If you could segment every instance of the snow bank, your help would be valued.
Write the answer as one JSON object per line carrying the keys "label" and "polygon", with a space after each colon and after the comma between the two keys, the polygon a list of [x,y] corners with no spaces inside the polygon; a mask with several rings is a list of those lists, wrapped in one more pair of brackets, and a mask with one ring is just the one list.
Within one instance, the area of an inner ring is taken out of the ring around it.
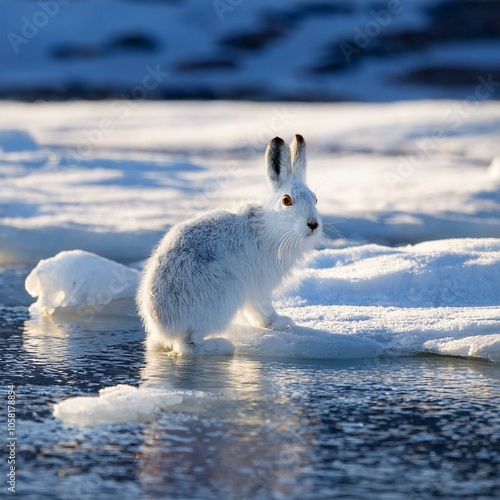
{"label": "snow bank", "polygon": [[26,279],[25,286],[30,296],[37,297],[37,301],[31,308],[31,312],[39,312],[43,314],[52,314],[57,308],[71,308],[89,305],[105,305],[116,299],[133,297],[137,288],[140,273],[136,270],[85,251],[74,250],[62,252],[52,258],[40,261]]}
{"label": "snow bank", "polygon": [[158,410],[181,404],[185,397],[181,394],[170,390],[148,387],[134,387],[123,384],[101,389],[98,397],[85,396],[70,398],[55,405],[53,414],[67,423],[76,424],[120,423],[149,420]]}
{"label": "snow bank", "polygon": [[[483,358],[499,362],[500,322],[500,239],[456,239],[428,242],[403,248],[393,248],[376,245],[366,245],[343,249],[325,249],[317,252],[301,273],[302,283],[298,291],[277,298],[277,306],[280,311],[294,318],[298,325],[285,332],[277,332],[236,324],[221,335],[234,344],[235,353],[247,355],[283,357],[345,359],[427,352]],[[62,252],[52,259],[42,261],[26,280],[27,291],[38,296],[37,309],[49,313],[59,308],[108,303],[117,298],[134,297],[138,279],[137,271],[85,252]]]}
{"label": "snow bank", "polygon": [[453,239],[428,242],[402,248],[393,248],[376,245],[365,245],[352,248],[319,251],[304,273],[300,296],[296,297],[297,305],[356,305],[410,308],[458,306],[500,306],[500,239]]}
{"label": "snow bank", "polygon": [[403,248],[390,248],[377,245],[367,245],[341,250],[327,249],[317,253],[304,272],[301,290],[295,296],[281,298],[280,302],[284,313],[293,316],[296,321],[307,327],[376,340],[383,346],[383,355],[398,355],[406,353],[427,352],[483,358],[499,362],[498,347],[500,340],[500,239],[456,239],[428,242]]}

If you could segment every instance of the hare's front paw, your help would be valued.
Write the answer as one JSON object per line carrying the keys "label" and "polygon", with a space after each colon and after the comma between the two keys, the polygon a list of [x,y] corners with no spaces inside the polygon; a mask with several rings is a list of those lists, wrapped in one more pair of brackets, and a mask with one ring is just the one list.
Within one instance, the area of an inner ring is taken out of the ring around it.
{"label": "hare's front paw", "polygon": [[273,320],[269,326],[270,329],[281,331],[289,329],[291,326],[295,325],[295,324],[294,320],[290,317],[286,316],[277,315]]}

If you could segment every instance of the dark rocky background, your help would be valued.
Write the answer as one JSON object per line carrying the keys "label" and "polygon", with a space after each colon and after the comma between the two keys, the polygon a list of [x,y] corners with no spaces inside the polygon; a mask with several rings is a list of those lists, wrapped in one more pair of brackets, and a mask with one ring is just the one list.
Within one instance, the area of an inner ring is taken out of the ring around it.
{"label": "dark rocky background", "polygon": [[[390,101],[403,99],[444,98],[462,99],[474,94],[482,81],[490,82],[486,98],[499,98],[495,83],[500,81],[500,0],[352,0],[302,0],[288,1],[240,0],[200,1],[196,0],[118,1],[81,0],[64,3],[60,0],[0,0],[1,56],[0,97],[4,99],[39,100],[136,98],[141,99],[227,99],[317,101]],[[153,71],[154,81],[143,79]]]}

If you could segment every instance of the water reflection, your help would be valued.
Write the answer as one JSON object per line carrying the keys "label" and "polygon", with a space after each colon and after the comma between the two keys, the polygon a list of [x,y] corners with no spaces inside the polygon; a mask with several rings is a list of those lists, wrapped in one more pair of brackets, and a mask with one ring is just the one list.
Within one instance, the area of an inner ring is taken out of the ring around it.
{"label": "water reflection", "polygon": [[[269,361],[238,359],[211,362],[212,371],[199,360],[192,366],[189,361],[156,360],[161,373],[148,372],[166,383],[183,385],[187,380],[199,387],[232,390],[235,398],[208,402],[204,414],[176,420],[178,427],[166,416],[145,427],[139,471],[143,489],[152,488],[159,491],[180,491],[181,496],[219,492],[232,499],[237,494],[245,498],[284,496],[294,498],[336,496],[347,492],[357,498],[373,498],[373,492],[386,492],[389,484],[397,485],[399,491],[411,498],[432,495],[451,495],[458,480],[466,495],[482,488],[491,492],[496,476],[494,461],[499,452],[490,438],[497,439],[500,435],[496,403],[500,394],[496,381],[499,374],[498,367],[487,364],[425,357],[400,360],[384,360],[374,365]],[[184,379],[184,373],[194,367],[199,377]],[[166,464],[165,470],[157,464]],[[146,370],[155,365],[148,363]]]}
{"label": "water reflection", "polygon": [[59,323],[52,317],[42,317],[40,318],[27,320],[24,325],[23,340],[23,346],[28,356],[28,359],[34,363],[40,364],[45,366],[50,365],[57,365],[61,370],[66,369],[71,361],[69,350],[69,342],[72,330],[76,329],[74,325],[66,323]]}
{"label": "water reflection", "polygon": [[141,329],[140,321],[132,317],[125,317],[104,315],[94,316],[92,320],[82,318],[77,315],[60,313],[52,316],[34,316],[24,322],[23,341],[23,346],[33,362],[44,364],[67,366],[75,361],[96,352],[104,352],[122,338],[126,342],[127,332],[133,330],[139,333]]}
{"label": "water reflection", "polygon": [[160,352],[147,352],[146,357],[147,362],[142,375],[145,384],[165,385],[177,388],[196,387],[208,392],[204,400],[198,402],[198,412],[180,416],[165,416],[147,425],[143,432],[144,439],[139,464],[139,473],[143,487],[167,491],[174,485],[179,496],[196,496],[203,492],[212,497],[217,494],[222,498],[232,498],[237,491],[244,498],[255,498],[259,495],[285,495],[298,494],[301,490],[294,480],[301,468],[308,464],[314,440],[310,428],[303,426],[299,415],[287,409],[285,403],[275,404],[276,372],[267,370],[265,361],[237,358],[202,359],[174,358]]}
{"label": "water reflection", "polygon": [[94,312],[91,316],[87,314],[79,314],[75,311],[69,311],[51,316],[33,316],[24,322],[22,340],[25,362],[37,367],[33,382],[38,384],[57,383],[63,382],[95,391],[103,387],[117,384],[116,380],[129,380],[134,377],[138,378],[138,369],[144,365],[142,342],[143,332],[139,321],[136,317],[117,314],[113,310]]}

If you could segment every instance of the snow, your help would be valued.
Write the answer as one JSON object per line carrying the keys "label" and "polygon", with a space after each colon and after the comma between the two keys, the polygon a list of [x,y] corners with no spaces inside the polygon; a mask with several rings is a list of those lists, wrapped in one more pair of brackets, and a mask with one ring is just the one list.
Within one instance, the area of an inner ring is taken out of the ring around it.
{"label": "snow", "polygon": [[[126,117],[117,112],[112,102],[25,103],[1,103],[0,130],[20,131],[39,147],[34,150],[19,133],[0,136],[0,145],[8,148],[0,154],[0,264],[31,262],[50,257],[62,250],[82,249],[123,263],[145,259],[169,226],[207,209],[230,205],[235,201],[261,197],[266,187],[263,169],[263,153],[268,139],[276,134],[288,139],[300,131],[309,143],[309,183],[317,195],[328,238],[345,238],[349,244],[368,242],[396,245],[446,238],[467,237],[500,237],[500,182],[495,161],[500,155],[500,102],[477,103],[473,110],[458,101],[381,104],[320,104],[205,102],[121,102],[128,110]],[[99,126],[110,121],[113,127],[105,132]]]}
{"label": "snow", "polygon": [[300,292],[294,296],[281,298],[282,312],[292,316],[300,324],[308,327],[375,340],[381,344],[386,355],[399,355],[407,353],[428,352],[484,358],[496,362],[500,361],[498,346],[500,337],[500,239],[455,239],[429,242],[403,248],[389,248],[376,245],[365,245],[352,248],[320,251],[303,272]]}
{"label": "snow", "polygon": [[404,307],[493,306],[500,304],[500,239],[455,239],[429,242],[401,248],[390,248],[377,245],[367,245],[337,250],[326,250],[319,252],[303,275],[302,283],[303,305],[363,305]]}

